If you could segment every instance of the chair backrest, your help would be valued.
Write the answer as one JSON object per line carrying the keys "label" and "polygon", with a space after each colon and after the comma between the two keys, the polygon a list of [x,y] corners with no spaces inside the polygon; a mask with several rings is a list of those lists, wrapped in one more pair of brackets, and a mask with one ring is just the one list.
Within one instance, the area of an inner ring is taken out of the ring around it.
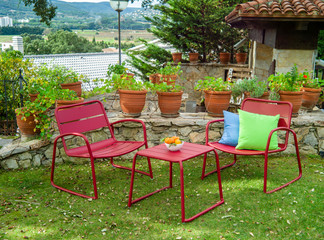
{"label": "chair backrest", "polygon": [[60,134],[71,133],[71,132],[78,133],[83,133],[94,130],[99,129],[103,127],[109,127],[110,132],[112,137],[114,138],[113,132],[109,123],[103,104],[100,101],[96,100],[95,101],[91,101],[72,105],[59,107],[55,111],[55,115]]}
{"label": "chair backrest", "polygon": [[290,102],[282,101],[276,101],[259,99],[251,98],[247,98],[242,102],[241,109],[248,112],[266,115],[269,115],[274,116],[280,114],[280,118],[279,120],[278,127],[285,127],[290,128],[292,112],[292,105]]}

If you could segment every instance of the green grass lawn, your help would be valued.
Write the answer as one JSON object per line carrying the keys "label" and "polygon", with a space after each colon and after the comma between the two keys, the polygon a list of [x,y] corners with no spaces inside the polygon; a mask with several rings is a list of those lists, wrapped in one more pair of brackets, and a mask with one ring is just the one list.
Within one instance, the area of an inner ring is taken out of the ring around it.
{"label": "green grass lawn", "polygon": [[[96,163],[99,199],[91,201],[59,191],[50,185],[50,168],[45,167],[13,171],[0,170],[0,239],[170,239],[323,239],[323,159],[314,156],[302,157],[303,176],[300,180],[277,192],[270,194],[263,194],[263,159],[259,157],[240,157],[236,165],[222,171],[222,181],[225,204],[220,206],[189,223],[181,223],[179,168],[175,163],[173,174],[174,188],[163,191],[135,204],[131,208],[127,207],[130,179],[130,171],[112,168],[105,160]],[[202,157],[184,162],[186,209],[187,218],[208,207],[219,200],[217,174],[209,176],[203,180],[200,179],[202,162]],[[88,165],[65,165],[57,166],[56,177],[57,183],[90,194],[91,190],[91,177]],[[154,179],[137,174],[135,178],[134,195],[138,197],[168,184],[168,163],[152,159]],[[273,188],[297,176],[297,165],[294,156],[270,157],[269,174],[269,187]],[[139,161],[139,168],[146,170],[146,161],[143,159]],[[232,160],[221,155],[221,165]],[[213,159],[209,159],[208,171],[214,168]],[[116,161],[116,163],[130,165],[132,161]]]}
{"label": "green grass lawn", "polygon": [[0,35],[0,43],[5,42],[12,42],[12,37],[14,36],[18,36],[16,35]]}

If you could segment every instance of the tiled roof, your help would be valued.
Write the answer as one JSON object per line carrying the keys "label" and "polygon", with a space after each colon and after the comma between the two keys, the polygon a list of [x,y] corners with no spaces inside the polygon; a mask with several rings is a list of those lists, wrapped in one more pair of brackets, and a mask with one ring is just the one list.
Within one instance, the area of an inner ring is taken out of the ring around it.
{"label": "tiled roof", "polygon": [[324,0],[255,0],[253,1],[237,5],[233,11],[225,18],[226,22],[230,22],[235,19],[239,17],[251,17],[262,18],[266,17],[281,18],[315,18],[324,19]]}

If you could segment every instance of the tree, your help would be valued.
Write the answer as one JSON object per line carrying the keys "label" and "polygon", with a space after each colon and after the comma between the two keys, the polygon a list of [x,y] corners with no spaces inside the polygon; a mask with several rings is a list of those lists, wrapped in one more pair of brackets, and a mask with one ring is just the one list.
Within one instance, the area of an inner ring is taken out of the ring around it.
{"label": "tree", "polygon": [[319,32],[318,43],[318,58],[320,59],[324,59],[324,30],[322,30]]}
{"label": "tree", "polygon": [[44,22],[45,24],[50,25],[50,21],[55,17],[57,7],[53,5],[50,1],[51,0],[21,0],[19,1],[23,1],[24,5],[27,6],[33,6],[33,10],[36,14],[36,15],[41,17],[41,18],[40,22]]}
{"label": "tree", "polygon": [[237,0],[169,0],[167,5],[155,5],[154,9],[159,10],[162,14],[145,18],[154,25],[148,30],[164,42],[170,43],[176,48],[183,52],[199,52],[202,56],[202,61],[206,62],[208,58],[213,58],[215,54],[217,54],[222,51],[234,52],[233,45],[245,36],[245,32],[232,28],[225,22],[224,18],[233,8],[233,4],[236,4]]}

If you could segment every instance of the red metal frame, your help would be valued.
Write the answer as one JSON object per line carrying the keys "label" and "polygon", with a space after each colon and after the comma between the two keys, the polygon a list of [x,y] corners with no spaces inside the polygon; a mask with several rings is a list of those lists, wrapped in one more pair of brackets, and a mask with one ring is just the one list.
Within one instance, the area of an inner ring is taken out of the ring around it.
{"label": "red metal frame", "polygon": [[[126,119],[110,123],[107,117],[103,104],[99,101],[96,100],[87,102],[56,108],[55,115],[60,134],[60,135],[55,138],[54,143],[51,174],[51,182],[52,186],[66,192],[82,197],[96,199],[98,198],[94,160],[98,158],[110,158],[111,164],[115,167],[129,170],[133,170],[130,168],[114,164],[113,161],[113,157],[120,156],[134,151],[143,146],[148,149],[147,141],[146,128],[144,122],[140,120],[130,119]],[[66,155],[71,157],[90,158],[90,159],[94,192],[94,196],[90,196],[75,192],[57,185],[54,182],[54,174],[57,142],[61,138]],[[114,125],[119,123],[128,122],[126,121],[136,122],[141,124],[143,129],[143,141],[117,141],[114,135]],[[108,127],[111,137],[101,141],[90,143],[87,137],[83,133],[102,128],[104,127]],[[85,145],[74,148],[68,148],[64,138],[68,136],[74,136],[81,137],[84,141]],[[150,158],[147,158],[148,163],[149,173],[135,169],[135,171],[153,178]]]}
{"label": "red metal frame", "polygon": [[[133,162],[130,189],[128,206],[131,207],[132,204],[142,200],[156,193],[169,188],[172,188],[172,167],[173,163],[179,163],[180,169],[180,178],[181,200],[181,210],[182,222],[189,222],[204,214],[218,206],[224,203],[223,195],[222,190],[220,170],[219,159],[217,152],[212,147],[201,145],[189,143],[184,143],[184,144],[180,151],[172,152],[167,149],[164,144],[159,145],[148,149],[141,150],[135,154]],[[183,162],[190,159],[204,154],[204,163],[207,157],[207,153],[213,151],[215,155],[217,171],[219,190],[220,197],[220,201],[206,209],[187,219],[185,217],[185,203],[183,171]],[[169,163],[169,185],[145,195],[132,201],[136,161],[137,156],[142,156],[170,162]]]}
{"label": "red metal frame", "polygon": [[[285,187],[301,178],[302,174],[302,170],[299,152],[297,137],[295,132],[290,128],[292,112],[292,105],[290,102],[265,100],[261,99],[248,98],[243,101],[241,108],[242,110],[250,112],[255,113],[274,116],[275,115],[280,114],[279,124],[277,128],[272,130],[269,134],[265,151],[243,150],[238,150],[234,147],[218,143],[219,142],[209,142],[209,129],[210,125],[216,122],[220,122],[225,121],[222,119],[209,121],[206,126],[206,145],[213,147],[218,150],[235,155],[234,156],[234,160],[232,163],[220,168],[223,169],[229,167],[235,164],[237,160],[237,155],[264,155],[264,185],[263,189],[264,193],[272,193]],[[268,162],[268,155],[271,153],[283,152],[287,148],[289,136],[289,133],[292,133],[294,140],[299,173],[298,177],[292,180],[287,183],[272,190],[267,191],[267,184]],[[277,131],[285,131],[286,133],[285,142],[282,144],[278,144],[279,150],[269,150],[270,141],[272,134]],[[206,174],[205,173],[205,168],[206,162],[204,159],[204,165],[202,175],[202,179],[206,176],[213,173],[218,170],[214,170]]]}

